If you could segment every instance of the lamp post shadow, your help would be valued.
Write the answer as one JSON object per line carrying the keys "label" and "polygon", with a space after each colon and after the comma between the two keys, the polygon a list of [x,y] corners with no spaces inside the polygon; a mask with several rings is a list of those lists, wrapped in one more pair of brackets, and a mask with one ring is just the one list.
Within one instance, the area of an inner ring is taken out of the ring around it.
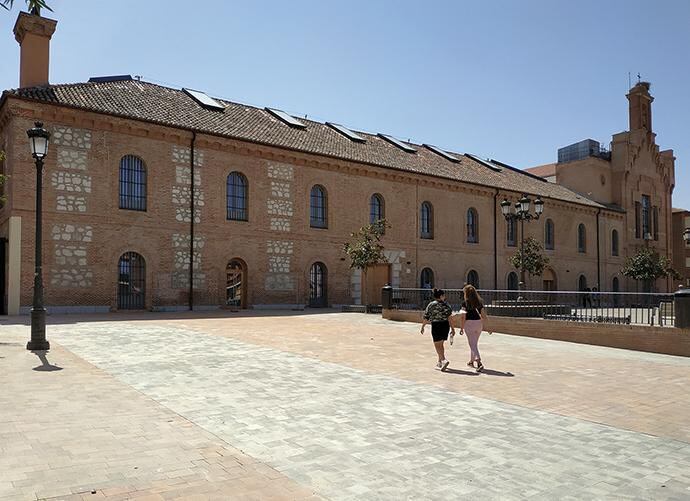
{"label": "lamp post shadow", "polygon": [[49,372],[58,371],[63,370],[63,368],[52,364],[48,361],[45,350],[35,350],[31,351],[40,359],[42,365],[33,368],[34,371]]}

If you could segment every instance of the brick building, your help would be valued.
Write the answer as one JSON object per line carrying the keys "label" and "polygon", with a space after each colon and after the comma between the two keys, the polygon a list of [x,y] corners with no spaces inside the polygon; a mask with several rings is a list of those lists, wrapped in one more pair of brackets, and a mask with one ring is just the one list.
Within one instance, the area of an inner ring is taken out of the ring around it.
{"label": "brick building", "polygon": [[[514,202],[524,194],[546,201],[543,218],[525,225],[525,234],[543,242],[551,262],[543,277],[530,277],[527,287],[570,290],[598,286],[600,290],[636,289],[619,272],[625,258],[640,245],[651,245],[669,255],[674,161],[672,152],[659,152],[651,126],[651,99],[647,85],[636,85],[629,93],[631,131],[615,135],[610,159],[592,155],[554,168],[555,183],[500,162],[401,141],[386,135],[353,131],[338,125],[294,118],[278,110],[263,109],[212,98],[196,91],[173,89],[125,77],[94,78],[84,83],[48,85],[48,51],[56,21],[21,13],[14,31],[21,48],[20,88],[3,92],[0,102],[0,146],[8,154],[2,170],[10,177],[4,191],[9,201],[0,212],[3,312],[27,311],[31,303],[33,274],[35,175],[25,132],[39,119],[52,134],[44,178],[44,276],[47,304],[53,310],[95,311],[130,308],[173,309],[190,307],[303,305],[321,306],[374,301],[383,283],[406,287],[428,286],[459,287],[469,280],[483,288],[516,288],[517,275],[508,262],[522,236],[501,216],[500,203],[505,197]],[[351,270],[341,247],[352,231],[382,216],[392,225],[383,239],[389,264],[367,273],[367,284],[359,272]],[[659,280],[655,288],[666,291],[672,284]]]}
{"label": "brick building", "polygon": [[685,230],[690,227],[690,211],[685,209],[680,209],[674,208],[672,212],[673,244],[673,268],[681,275],[680,279],[675,281],[675,288],[681,285],[686,288],[690,287],[690,241],[685,241],[682,237]]}

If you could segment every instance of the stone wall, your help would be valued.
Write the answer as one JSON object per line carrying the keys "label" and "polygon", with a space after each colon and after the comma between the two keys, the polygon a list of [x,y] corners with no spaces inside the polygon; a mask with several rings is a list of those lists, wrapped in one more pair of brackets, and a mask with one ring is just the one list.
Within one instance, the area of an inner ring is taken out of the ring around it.
{"label": "stone wall", "polygon": [[[291,221],[294,215],[292,195],[292,184],[294,173],[292,165],[269,162],[266,168],[268,178],[270,182],[270,196],[266,201],[266,210],[269,217],[271,231],[282,233],[290,233],[292,229]],[[292,274],[291,262],[294,246],[293,240],[267,240],[266,245],[266,251],[268,266],[264,284],[265,290],[273,292],[291,292],[295,290],[297,277]]]}

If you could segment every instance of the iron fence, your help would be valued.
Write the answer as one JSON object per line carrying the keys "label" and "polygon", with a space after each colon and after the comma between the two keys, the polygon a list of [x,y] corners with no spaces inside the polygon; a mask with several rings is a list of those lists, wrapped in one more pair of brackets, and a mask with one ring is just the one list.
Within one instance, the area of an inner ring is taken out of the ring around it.
{"label": "iron fence", "polygon": [[[488,314],[498,316],[517,317],[614,324],[674,326],[674,302],[672,293],[591,292],[587,291],[526,291],[504,290],[478,290],[482,297]],[[428,289],[393,289],[391,308],[401,310],[423,310],[432,299],[432,291]],[[462,289],[445,289],[447,300],[455,311],[459,311],[463,298]]]}

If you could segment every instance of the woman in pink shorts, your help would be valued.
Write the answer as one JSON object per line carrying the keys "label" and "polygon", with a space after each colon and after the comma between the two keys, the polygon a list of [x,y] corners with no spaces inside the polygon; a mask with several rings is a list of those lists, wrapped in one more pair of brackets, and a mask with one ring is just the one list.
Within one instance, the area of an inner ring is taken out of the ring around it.
{"label": "woman in pink shorts", "polygon": [[482,372],[484,368],[478,348],[478,342],[482,331],[488,322],[488,318],[481,298],[473,285],[467,285],[463,288],[464,298],[460,314],[460,332],[466,334],[470,350],[470,359],[467,365],[476,369],[477,372]]}

